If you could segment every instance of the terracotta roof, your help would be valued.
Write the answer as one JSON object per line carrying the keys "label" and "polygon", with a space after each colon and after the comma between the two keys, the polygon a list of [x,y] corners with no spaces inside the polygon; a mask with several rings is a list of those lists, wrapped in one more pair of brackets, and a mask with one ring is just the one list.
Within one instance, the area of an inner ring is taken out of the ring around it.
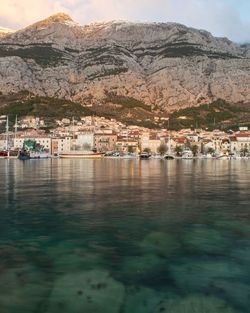
{"label": "terracotta roof", "polygon": [[236,138],[249,138],[250,137],[250,133],[238,133],[234,136],[236,136]]}

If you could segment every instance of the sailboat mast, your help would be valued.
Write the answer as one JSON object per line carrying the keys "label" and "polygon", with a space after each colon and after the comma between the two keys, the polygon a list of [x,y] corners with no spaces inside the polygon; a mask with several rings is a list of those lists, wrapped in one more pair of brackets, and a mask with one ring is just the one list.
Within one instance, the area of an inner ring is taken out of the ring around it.
{"label": "sailboat mast", "polygon": [[14,139],[16,139],[17,129],[17,116],[16,114],[15,124],[15,128]]}
{"label": "sailboat mast", "polygon": [[7,115],[6,122],[6,151],[10,150],[9,149],[9,120]]}
{"label": "sailboat mast", "polygon": [[168,153],[171,154],[171,144],[170,140],[171,140],[170,136],[170,132],[169,131],[168,142]]}
{"label": "sailboat mast", "polygon": [[73,116],[72,124],[73,124],[72,132],[73,136],[73,141],[72,139],[73,143],[73,150],[75,150],[75,134],[74,127],[75,121]]}
{"label": "sailboat mast", "polygon": [[171,150],[170,152],[171,149],[170,138],[170,131],[169,127],[170,129],[169,125],[170,121],[168,118],[168,154],[171,154]]}

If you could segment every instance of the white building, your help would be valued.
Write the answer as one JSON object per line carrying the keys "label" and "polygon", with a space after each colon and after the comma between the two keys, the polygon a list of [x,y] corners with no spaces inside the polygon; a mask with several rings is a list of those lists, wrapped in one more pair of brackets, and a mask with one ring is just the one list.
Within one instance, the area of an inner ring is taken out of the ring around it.
{"label": "white building", "polygon": [[22,149],[24,141],[30,140],[34,140],[37,143],[44,147],[44,149],[48,150],[49,153],[51,153],[52,149],[52,139],[49,137],[38,137],[27,136],[23,137],[18,137],[14,139],[14,149]]}
{"label": "white building", "polygon": [[76,146],[80,148],[82,150],[89,149],[93,149],[94,145],[94,133],[92,132],[82,132],[84,133],[79,133],[77,136],[76,142]]}

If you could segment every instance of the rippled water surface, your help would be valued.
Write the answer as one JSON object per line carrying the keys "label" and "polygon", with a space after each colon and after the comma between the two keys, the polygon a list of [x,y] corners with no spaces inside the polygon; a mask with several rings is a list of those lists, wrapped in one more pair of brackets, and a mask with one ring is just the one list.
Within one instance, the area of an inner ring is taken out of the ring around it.
{"label": "rippled water surface", "polygon": [[36,161],[0,160],[0,313],[156,313],[160,312],[175,313],[249,313],[250,304],[250,161],[209,160],[205,161],[107,160],[52,160]]}

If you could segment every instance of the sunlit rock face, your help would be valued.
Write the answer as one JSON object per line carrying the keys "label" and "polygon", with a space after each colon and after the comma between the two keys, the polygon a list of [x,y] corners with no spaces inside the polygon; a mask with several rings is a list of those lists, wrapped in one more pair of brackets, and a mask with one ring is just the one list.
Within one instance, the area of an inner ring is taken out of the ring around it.
{"label": "sunlit rock face", "polygon": [[219,98],[232,102],[250,103],[250,52],[249,45],[239,46],[224,38],[216,38],[206,31],[198,30],[174,23],[132,23],[120,21],[93,24],[82,26],[72,20],[67,14],[59,13],[14,33],[0,33],[0,91],[5,94],[27,89],[35,94],[70,99],[83,102],[88,101],[102,103],[108,93],[113,93],[121,96],[132,97],[142,101],[146,104],[160,108],[167,111],[185,107],[208,103]]}

